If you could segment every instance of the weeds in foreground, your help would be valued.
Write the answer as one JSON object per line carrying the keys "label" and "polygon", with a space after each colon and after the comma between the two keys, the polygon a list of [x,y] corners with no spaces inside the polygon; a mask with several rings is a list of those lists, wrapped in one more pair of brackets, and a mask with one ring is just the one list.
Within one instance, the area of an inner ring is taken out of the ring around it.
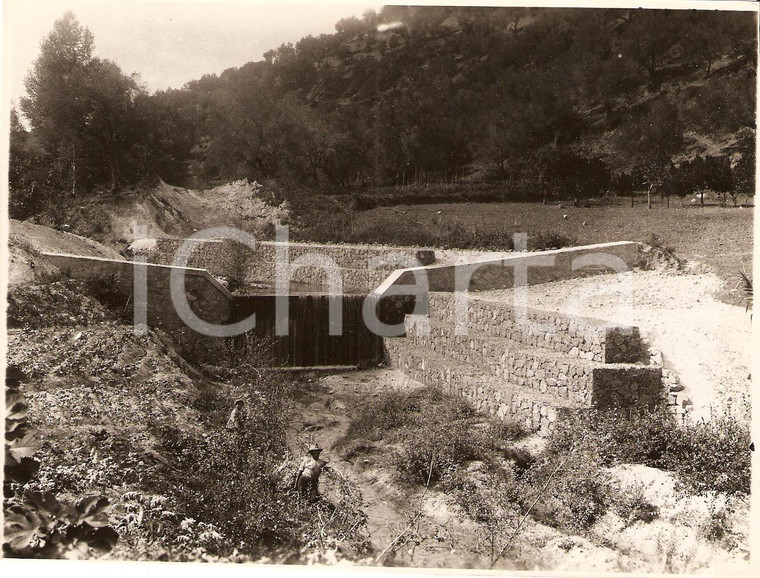
{"label": "weeds in foreground", "polygon": [[110,552],[119,537],[115,529],[109,525],[111,504],[104,496],[94,495],[83,497],[75,503],[62,500],[53,492],[32,490],[33,483],[37,481],[40,463],[33,457],[41,447],[38,431],[28,423],[28,407],[22,393],[13,384],[6,387],[5,451],[3,488],[4,492],[3,515],[4,519],[3,536],[3,556],[25,558],[57,558],[80,559],[95,557]]}
{"label": "weeds in foreground", "polygon": [[[382,439],[401,448],[393,454],[392,459],[401,481],[414,484],[425,484],[429,477],[433,485],[474,460],[485,460],[509,451],[502,446],[506,436],[515,439],[524,435],[524,431],[516,425],[508,426],[495,421],[484,424],[483,417],[479,415],[461,398],[445,394],[438,389],[425,387],[408,392],[390,391],[385,393],[369,407],[363,408],[352,420],[346,435],[339,443],[347,453],[357,452],[357,448],[369,446]],[[428,471],[433,455],[435,459],[432,474]]]}
{"label": "weeds in foreground", "polygon": [[[369,452],[378,441],[396,448],[391,459],[401,480],[417,485],[424,484],[431,454],[443,456],[433,473],[438,489],[445,492],[479,525],[478,552],[495,563],[503,555],[509,553],[526,517],[573,534],[586,534],[608,511],[612,510],[628,525],[651,522],[661,516],[658,508],[650,503],[643,484],[618,489],[607,467],[622,463],[638,463],[672,471],[690,492],[707,495],[748,493],[749,489],[749,433],[747,427],[729,413],[713,416],[713,420],[678,426],[666,411],[580,411],[563,416],[539,455],[525,455],[506,439],[522,435],[511,427],[483,422],[460,398],[447,395],[434,388],[422,388],[410,392],[387,392],[368,410],[358,412],[343,443],[349,452],[357,447]],[[707,540],[724,540],[727,521],[716,508],[715,523],[701,529]]]}
{"label": "weeds in foreground", "polygon": [[741,301],[745,306],[745,311],[749,311],[753,306],[753,279],[743,270],[738,273],[737,277],[738,277],[735,289],[739,290],[741,297]]}

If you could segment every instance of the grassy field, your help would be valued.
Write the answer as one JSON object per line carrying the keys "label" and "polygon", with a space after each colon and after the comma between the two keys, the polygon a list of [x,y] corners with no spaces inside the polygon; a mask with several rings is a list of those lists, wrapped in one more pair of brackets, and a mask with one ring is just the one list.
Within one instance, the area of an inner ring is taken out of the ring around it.
{"label": "grassy field", "polygon": [[647,242],[654,233],[661,243],[674,249],[677,255],[703,263],[733,287],[736,274],[743,268],[751,272],[753,235],[753,208],[682,207],[672,203],[670,208],[654,206],[650,210],[644,205],[631,206],[621,200],[619,205],[581,208],[530,203],[479,203],[416,205],[378,208],[356,214],[353,224],[354,231],[371,231],[376,234],[379,242],[390,242],[396,236],[401,243],[408,238],[438,238],[445,243],[447,231],[465,229],[485,237],[523,232],[532,235],[555,233],[574,239],[578,244],[586,244],[624,240]]}

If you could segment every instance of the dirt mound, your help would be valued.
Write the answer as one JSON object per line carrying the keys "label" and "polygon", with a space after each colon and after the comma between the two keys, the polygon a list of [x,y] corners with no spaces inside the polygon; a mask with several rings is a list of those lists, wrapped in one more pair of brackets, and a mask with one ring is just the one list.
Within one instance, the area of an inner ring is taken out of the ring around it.
{"label": "dirt mound", "polygon": [[120,251],[136,239],[146,237],[184,237],[203,229],[219,226],[237,227],[256,234],[271,228],[272,224],[286,221],[290,215],[286,205],[275,206],[273,197],[258,184],[252,184],[245,180],[239,180],[208,190],[195,190],[172,186],[163,182],[148,192],[125,191],[115,195],[105,195],[79,200],[74,205],[40,217],[40,222],[58,228],[67,227],[71,230],[101,242]]}
{"label": "dirt mound", "polygon": [[26,243],[35,250],[42,252],[56,252],[107,258],[120,258],[119,254],[114,250],[88,238],[67,232],[57,231],[48,227],[35,224],[25,221],[10,220],[9,243]]}
{"label": "dirt mound", "polygon": [[8,239],[9,261],[9,286],[50,282],[58,276],[58,269],[44,259],[39,252],[54,252],[108,258],[122,258],[116,251],[90,239],[62,231],[57,231],[49,227],[11,219]]}
{"label": "dirt mound", "polygon": [[179,373],[178,366],[168,354],[166,345],[152,331],[145,335],[136,335],[131,326],[125,325],[100,324],[86,328],[33,329],[23,331],[13,330],[9,331],[8,350],[9,363],[17,365],[30,377],[42,383],[51,380],[60,385],[62,379],[68,382],[87,382],[93,384],[116,384],[156,390],[154,386],[165,385],[165,376]]}
{"label": "dirt mound", "polygon": [[69,279],[43,285],[19,286],[11,288],[8,295],[7,324],[9,328],[29,328],[85,326],[112,320],[113,316],[96,300],[86,295],[86,289],[81,282]]}

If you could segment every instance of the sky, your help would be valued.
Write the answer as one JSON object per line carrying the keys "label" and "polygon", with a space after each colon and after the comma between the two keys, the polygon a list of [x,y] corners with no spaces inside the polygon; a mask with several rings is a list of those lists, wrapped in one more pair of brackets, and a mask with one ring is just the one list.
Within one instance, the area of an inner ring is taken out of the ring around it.
{"label": "sky", "polygon": [[[380,10],[383,3],[372,0],[324,0],[308,3],[303,0],[183,0],[3,0],[3,33],[2,88],[3,98],[15,103],[25,94],[24,79],[39,53],[40,42],[52,29],[54,22],[70,9],[94,35],[96,56],[114,60],[126,74],[138,73],[149,92],[169,88],[180,88],[188,81],[262,59],[265,52],[287,42],[296,42],[304,36],[334,32],[335,23],[344,17],[361,16],[368,9]],[[631,0],[577,0],[572,4],[606,6],[613,4],[631,4]],[[409,0],[416,4],[482,4],[476,0]],[[637,0],[637,4],[665,7],[667,0]],[[543,0],[549,5],[562,3]],[[710,3],[724,6],[731,2]],[[530,4],[539,4],[542,0],[534,0]],[[699,2],[704,8],[709,2]],[[397,0],[387,3],[406,3]]]}
{"label": "sky", "polygon": [[224,2],[194,0],[179,2],[158,0],[3,0],[3,29],[4,57],[3,92],[16,102],[25,94],[24,79],[38,55],[41,42],[52,29],[54,22],[70,9],[81,23],[94,34],[96,56],[115,61],[126,74],[138,73],[149,91],[181,87],[188,81],[262,59],[265,52],[287,42],[295,42],[304,36],[335,32],[335,23],[344,17],[361,16],[368,9],[380,10],[383,3],[336,1],[314,3],[280,2],[257,0],[235,0]]}

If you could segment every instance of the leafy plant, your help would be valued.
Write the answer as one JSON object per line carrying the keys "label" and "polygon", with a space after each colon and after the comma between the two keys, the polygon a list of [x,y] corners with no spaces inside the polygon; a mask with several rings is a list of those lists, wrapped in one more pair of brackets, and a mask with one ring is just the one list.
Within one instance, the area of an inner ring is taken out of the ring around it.
{"label": "leafy plant", "polygon": [[91,496],[83,498],[74,504],[61,501],[51,492],[34,492],[23,487],[34,479],[39,468],[39,462],[32,457],[40,448],[38,433],[28,422],[28,408],[22,394],[15,387],[6,387],[4,497],[4,533],[3,554],[8,557],[41,558],[84,558],[109,552],[118,539],[118,534],[109,525],[110,504],[106,498],[101,496]]}
{"label": "leafy plant", "polygon": [[648,501],[645,495],[645,491],[646,485],[642,482],[637,482],[631,486],[617,493],[615,501],[615,508],[618,514],[626,523],[626,525],[630,525],[638,521],[648,523],[659,517],[659,508]]}
{"label": "leafy plant", "polygon": [[118,540],[118,533],[109,526],[109,516],[110,504],[106,498],[99,496],[86,497],[73,504],[59,501],[54,494],[47,492],[37,492],[25,491],[21,500],[11,500],[4,508],[5,519],[3,553],[9,557],[40,558],[88,558],[94,555],[101,555],[110,551]]}
{"label": "leafy plant", "polygon": [[738,279],[735,287],[741,292],[742,301],[745,305],[745,311],[749,311],[753,305],[753,279],[743,270],[738,273]]}

